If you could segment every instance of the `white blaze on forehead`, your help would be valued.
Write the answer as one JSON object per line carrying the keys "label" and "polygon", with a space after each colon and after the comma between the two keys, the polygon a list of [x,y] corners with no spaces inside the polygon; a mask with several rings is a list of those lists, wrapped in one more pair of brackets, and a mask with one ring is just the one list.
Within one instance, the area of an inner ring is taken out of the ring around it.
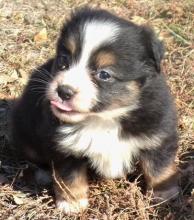
{"label": "white blaze on forehead", "polygon": [[119,29],[117,25],[115,23],[106,21],[92,21],[85,24],[83,30],[83,40],[82,51],[79,63],[82,65],[86,66],[87,63],[90,57],[91,53],[101,45],[104,43],[108,43],[115,40],[117,36]]}
{"label": "white blaze on forehead", "polygon": [[[117,36],[119,29],[119,28],[116,24],[105,21],[104,22],[96,21],[92,21],[87,23],[83,26],[83,30],[79,30],[81,31],[83,36],[82,49],[79,61],[78,62],[73,64],[67,72],[66,70],[66,76],[69,72],[77,74],[74,76],[78,77],[79,76],[76,75],[81,74],[83,78],[83,73],[87,74],[87,68],[86,68],[90,57],[93,51],[98,48],[104,43],[110,43],[110,42],[115,40]],[[71,73],[71,78],[73,82],[73,80],[72,75]]]}

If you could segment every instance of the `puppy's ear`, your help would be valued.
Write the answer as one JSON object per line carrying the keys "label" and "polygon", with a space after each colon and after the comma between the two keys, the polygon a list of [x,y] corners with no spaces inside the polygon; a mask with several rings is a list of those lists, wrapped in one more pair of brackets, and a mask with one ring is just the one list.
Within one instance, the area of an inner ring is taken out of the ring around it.
{"label": "puppy's ear", "polygon": [[157,38],[152,29],[148,27],[142,26],[142,33],[143,41],[147,50],[148,55],[152,60],[153,61],[156,68],[157,72],[160,72],[160,68],[161,60],[163,59],[164,53],[164,46],[162,42],[158,39]]}

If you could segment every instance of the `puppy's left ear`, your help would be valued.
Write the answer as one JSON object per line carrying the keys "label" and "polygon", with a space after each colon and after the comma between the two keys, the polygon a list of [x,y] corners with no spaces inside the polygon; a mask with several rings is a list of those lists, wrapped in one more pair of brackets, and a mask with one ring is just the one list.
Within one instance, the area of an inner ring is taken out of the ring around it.
{"label": "puppy's left ear", "polygon": [[152,29],[148,27],[142,26],[143,41],[147,50],[148,55],[154,62],[154,64],[156,68],[157,72],[160,72],[161,67],[160,69],[161,60],[163,59],[165,50],[164,51],[164,46],[162,42],[156,36]]}

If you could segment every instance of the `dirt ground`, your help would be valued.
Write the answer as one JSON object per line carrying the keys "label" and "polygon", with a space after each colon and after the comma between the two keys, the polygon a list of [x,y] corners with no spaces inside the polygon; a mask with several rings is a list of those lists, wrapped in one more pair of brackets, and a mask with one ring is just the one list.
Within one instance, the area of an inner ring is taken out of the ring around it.
{"label": "dirt ground", "polygon": [[[30,219],[37,220],[63,219],[98,220],[148,220],[152,219],[179,220],[194,219],[194,0],[111,0],[86,0],[82,1],[74,0],[0,0],[0,220]],[[54,54],[55,44],[61,25],[74,7],[89,5],[107,9],[120,16],[137,23],[151,25],[165,44],[166,49],[165,58],[162,65],[163,70],[175,99],[178,111],[179,121],[178,129],[180,136],[177,163],[180,171],[179,182],[181,189],[180,196],[173,201],[167,203],[153,204],[150,196],[142,194],[140,186],[141,182],[141,176],[129,181],[124,179],[111,181],[94,182],[90,184],[90,193],[89,197],[90,203],[88,210],[78,216],[66,216],[55,209],[55,205],[52,196],[52,190],[48,187],[39,188],[30,177],[24,178],[27,171],[35,169],[32,164],[17,160],[15,152],[10,143],[9,114],[12,105],[12,101],[20,95],[32,69],[36,67]]]}

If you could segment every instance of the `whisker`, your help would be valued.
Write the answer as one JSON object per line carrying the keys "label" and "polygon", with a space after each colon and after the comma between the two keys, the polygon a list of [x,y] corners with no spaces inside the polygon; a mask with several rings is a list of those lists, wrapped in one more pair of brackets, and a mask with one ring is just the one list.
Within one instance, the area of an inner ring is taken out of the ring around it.
{"label": "whisker", "polygon": [[46,70],[34,69],[41,74],[40,75],[40,76],[47,77],[47,79],[53,79],[53,76],[50,74],[51,73]]}
{"label": "whisker", "polygon": [[44,75],[42,72],[38,72],[40,73],[39,78],[42,79],[47,80],[51,80],[54,79],[50,76],[44,73]]}
{"label": "whisker", "polygon": [[46,90],[46,87],[44,86],[29,86],[30,89],[35,89]]}
{"label": "whisker", "polygon": [[46,88],[47,87],[40,87],[34,86],[30,86],[29,88],[31,92],[39,94],[45,94]]}
{"label": "whisker", "polygon": [[53,76],[49,73],[51,72],[46,71],[44,72],[49,78],[53,79]]}
{"label": "whisker", "polygon": [[[29,81],[31,81],[32,82],[30,86],[29,87],[32,92],[40,95],[40,96],[37,100],[36,105],[38,105],[45,100],[46,100],[45,92],[49,83],[53,78],[53,76],[46,70],[35,69],[35,71],[37,71],[39,73],[37,77],[29,79]],[[33,83],[34,82],[36,83]]]}
{"label": "whisker", "polygon": [[28,81],[36,82],[44,84],[48,84],[49,82],[43,79],[35,78],[33,78]]}
{"label": "whisker", "polygon": [[30,88],[31,91],[41,91],[39,92],[44,91],[47,89],[41,88]]}

